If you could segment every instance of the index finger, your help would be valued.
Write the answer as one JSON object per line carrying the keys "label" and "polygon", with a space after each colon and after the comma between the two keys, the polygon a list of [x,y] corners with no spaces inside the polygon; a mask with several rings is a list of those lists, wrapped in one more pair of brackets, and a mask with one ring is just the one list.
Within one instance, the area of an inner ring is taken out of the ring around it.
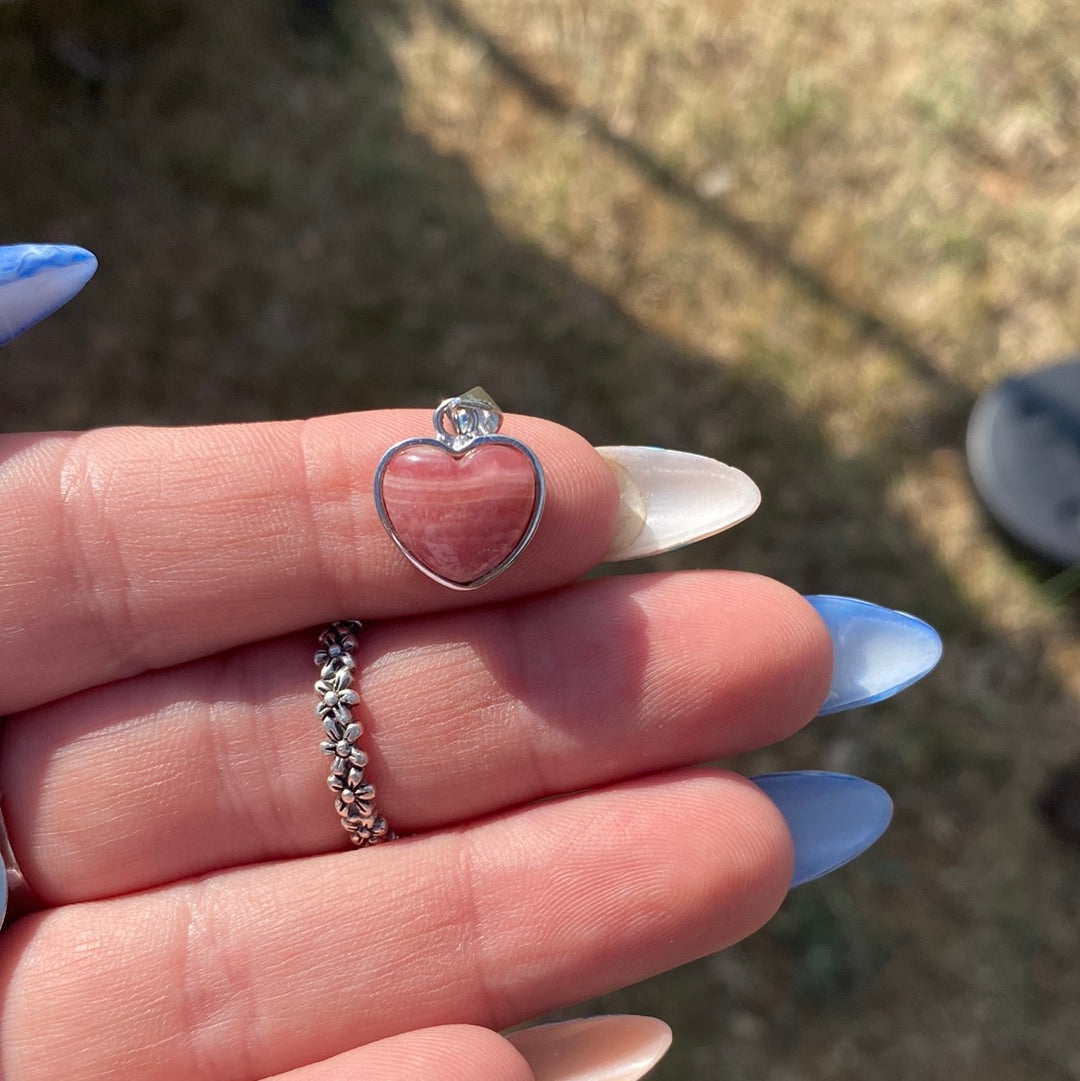
{"label": "index finger", "polygon": [[618,499],[617,483],[606,464],[580,436],[552,423],[519,415],[506,418],[504,432],[529,446],[543,465],[548,497],[536,534],[515,565],[478,592],[451,591],[426,578],[401,555],[379,524],[371,483],[378,460],[392,443],[430,431],[430,413],[394,410],[286,422],[182,429],[116,428],[85,433],[0,436],[0,498],[6,525],[0,537],[0,715],[84,688],[340,617],[378,618],[467,605],[545,590],[573,580],[600,560],[613,535]]}

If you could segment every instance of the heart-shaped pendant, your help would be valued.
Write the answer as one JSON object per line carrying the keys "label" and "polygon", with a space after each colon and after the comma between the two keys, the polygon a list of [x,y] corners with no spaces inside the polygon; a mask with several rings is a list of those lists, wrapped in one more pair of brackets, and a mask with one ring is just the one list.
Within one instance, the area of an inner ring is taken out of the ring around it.
{"label": "heart-shaped pendant", "polygon": [[486,584],[510,566],[532,538],[544,509],[545,491],[544,473],[534,453],[522,442],[497,434],[503,418],[500,409],[481,388],[442,402],[433,413],[436,439],[419,437],[400,442],[385,452],[375,472],[374,497],[381,522],[398,548],[422,572],[448,588],[471,589]]}

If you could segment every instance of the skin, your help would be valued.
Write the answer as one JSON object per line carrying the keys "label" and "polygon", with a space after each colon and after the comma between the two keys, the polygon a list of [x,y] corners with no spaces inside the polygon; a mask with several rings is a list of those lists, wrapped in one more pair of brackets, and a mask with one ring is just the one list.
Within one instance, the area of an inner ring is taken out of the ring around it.
{"label": "skin", "polygon": [[[618,490],[607,466],[575,433],[533,418],[508,417],[504,430],[531,445],[545,466],[549,502],[534,541],[513,568],[478,592],[452,592],[424,578],[400,556],[378,524],[369,489],[376,461],[389,444],[427,430],[431,414],[398,410],[289,423],[178,430],[127,429],[0,438],[0,494],[7,524],[0,537],[0,791],[14,851],[43,907],[0,935],[0,1080],[51,1081],[61,1061],[66,1081],[152,1076],[158,1081],[308,1081],[355,1076],[411,1081],[530,1081],[529,1066],[495,1030],[713,952],[759,928],[783,900],[792,871],[791,839],[774,805],[742,777],[696,764],[781,740],[812,718],[826,694],[832,662],[828,635],[812,609],[788,588],[757,576],[715,571],[575,581],[602,557],[613,531]],[[367,620],[357,650],[361,718],[380,810],[405,838],[361,853],[350,849],[333,812],[314,707],[312,654],[319,625],[347,616]]]}

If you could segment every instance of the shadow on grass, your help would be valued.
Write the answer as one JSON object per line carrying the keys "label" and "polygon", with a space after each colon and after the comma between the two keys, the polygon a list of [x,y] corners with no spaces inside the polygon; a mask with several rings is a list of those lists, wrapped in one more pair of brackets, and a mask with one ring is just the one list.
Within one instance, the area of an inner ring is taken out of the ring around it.
{"label": "shadow on grass", "polygon": [[[749,763],[753,768],[848,767],[867,772],[895,791],[899,811],[893,833],[849,875],[794,895],[777,926],[740,950],[738,977],[708,961],[609,999],[602,1006],[661,1012],[679,1031],[676,1053],[656,1077],[713,1077],[730,1015],[757,1018],[740,1037],[768,1058],[821,1012],[822,997],[857,1027],[860,998],[936,1029],[941,950],[968,931],[974,916],[941,879],[963,854],[968,832],[942,830],[940,821],[979,822],[1012,838],[1012,818],[1032,801],[1006,799],[1031,734],[1042,731],[1042,710],[1062,693],[1038,673],[1037,659],[996,640],[889,502],[894,463],[863,457],[842,460],[751,362],[692,353],[640,326],[611,297],[499,229],[469,168],[409,131],[402,117],[400,81],[385,44],[408,18],[404,6],[377,3],[342,16],[331,32],[296,35],[285,12],[275,17],[253,0],[227,5],[192,3],[173,32],[133,58],[126,80],[85,97],[77,79],[43,80],[32,42],[14,27],[0,41],[0,113],[8,151],[0,161],[0,237],[79,242],[99,254],[100,273],[81,299],[4,352],[0,389],[8,427],[30,429],[136,422],[175,424],[273,418],[396,405],[424,406],[479,382],[506,408],[556,418],[595,442],[667,445],[723,458],[750,471],[766,494],[764,510],[736,531],[658,561],[666,568],[731,565],[773,575],[806,592],[841,592],[912,610],[938,624],[947,641],[941,675],[867,714],[830,719]],[[820,269],[796,262],[778,241],[718,202],[701,200],[684,179],[557,93],[451,4],[430,5],[448,27],[483,46],[488,61],[552,116],[583,123],[589,137],[617,153],[666,197],[690,206],[706,228],[720,229],[905,362],[954,428],[971,403],[905,332],[836,292]],[[1037,928],[1018,946],[1006,918],[987,929],[991,950],[1040,957],[1042,990],[1023,987],[1025,1002],[1050,994],[1061,965]],[[1002,849],[1020,879],[1032,863],[1062,858],[1037,829],[1025,833],[1024,850]],[[1023,1061],[1027,1038],[1009,1021],[1016,1061]],[[964,668],[973,657],[990,670],[973,684]],[[935,1059],[894,1060],[902,1075]],[[891,965],[901,975],[871,988]]]}
{"label": "shadow on grass", "polygon": [[802,289],[811,300],[838,311],[859,332],[905,360],[913,376],[925,382],[938,398],[971,408],[970,395],[954,382],[911,337],[883,316],[842,295],[819,269],[797,260],[781,239],[740,215],[720,199],[703,199],[689,182],[638,142],[614,132],[599,115],[567,99],[560,91],[517,59],[459,7],[441,0],[426,0],[425,4],[443,23],[482,48],[488,61],[509,81],[525,93],[536,107],[563,121],[574,121],[599,145],[611,150],[665,196],[691,208],[703,227],[721,230],[753,254],[765,268],[786,275]]}

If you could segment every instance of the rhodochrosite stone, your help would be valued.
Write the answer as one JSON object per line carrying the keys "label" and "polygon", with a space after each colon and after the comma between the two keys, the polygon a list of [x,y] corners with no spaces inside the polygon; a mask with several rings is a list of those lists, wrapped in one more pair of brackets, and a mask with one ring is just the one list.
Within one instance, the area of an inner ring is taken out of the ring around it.
{"label": "rhodochrosite stone", "polygon": [[532,522],[537,498],[537,477],[531,461],[519,448],[503,444],[486,444],[457,457],[443,447],[429,443],[404,447],[387,462],[382,478],[381,491],[385,511],[402,546],[420,563],[449,582],[466,585],[498,568],[514,551]]}

